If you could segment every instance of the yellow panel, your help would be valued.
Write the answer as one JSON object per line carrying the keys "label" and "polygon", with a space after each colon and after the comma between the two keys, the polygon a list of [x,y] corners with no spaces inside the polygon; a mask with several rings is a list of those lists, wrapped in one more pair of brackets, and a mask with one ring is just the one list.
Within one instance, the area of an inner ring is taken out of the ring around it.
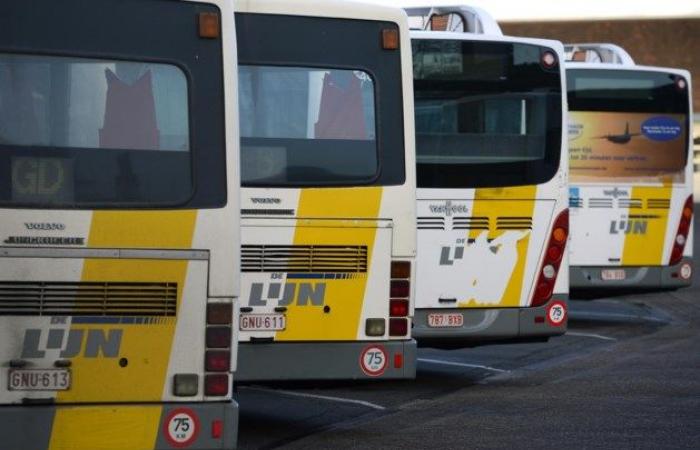
{"label": "yellow panel", "polygon": [[[632,187],[631,198],[640,198],[644,206],[642,209],[633,209],[629,211],[628,218],[631,223],[630,232],[625,237],[622,259],[622,266],[652,266],[663,265],[668,262],[662,260],[665,240],[667,235],[669,209],[646,209],[647,202],[649,198],[671,200],[672,192],[672,185],[670,181],[664,183],[664,186]],[[635,222],[646,226],[645,233],[635,233]],[[634,216],[646,216],[637,218]]]}
{"label": "yellow panel", "polygon": [[[476,190],[474,199],[472,217],[489,217],[489,226],[488,239],[496,239],[506,231],[496,231],[496,221],[498,216],[519,216],[532,217],[534,212],[535,198],[537,190],[537,185],[499,188],[484,188]],[[530,234],[516,243],[517,255],[517,262],[508,285],[500,302],[497,306],[502,307],[517,307],[521,305],[521,299],[525,266],[527,262]],[[468,302],[460,302],[459,307],[484,307],[471,298]],[[470,230],[468,239],[474,239],[484,230]]]}
{"label": "yellow panel", "polygon": [[[148,324],[109,325],[71,323],[71,330],[82,330],[85,335],[90,330],[100,330],[107,333],[115,329],[123,330],[119,358],[77,356],[72,359],[72,389],[56,395],[59,403],[96,402],[161,401],[176,324],[175,318],[146,317]],[[192,242],[196,217],[196,211],[154,213],[150,212],[95,212],[88,243],[90,247],[129,248],[151,246],[155,247],[189,249]],[[177,283],[177,311],[181,310],[182,295],[188,267],[188,261],[174,260],[85,259],[81,281],[142,282],[168,282]],[[119,365],[120,358],[126,358],[128,363],[124,368]]]}
{"label": "yellow panel", "polygon": [[[346,280],[326,280],[326,303],[330,308],[330,313],[324,313],[322,306],[305,306],[289,305],[287,313],[287,329],[276,333],[276,339],[284,341],[319,340],[329,341],[356,340],[366,290],[367,276],[357,276]],[[297,216],[304,218],[359,218],[374,219],[378,218],[382,194],[382,187],[371,188],[333,189],[304,189],[301,194]],[[295,231],[294,245],[366,245],[368,249],[368,272],[372,270],[371,264],[376,233],[376,228],[325,228],[298,226]]]}
{"label": "yellow panel", "polygon": [[[49,448],[51,450],[118,450],[131,449],[138,450],[155,448],[161,416],[161,406],[96,407],[62,407],[57,409],[54,420]],[[106,381],[103,386],[105,390],[110,389]]]}

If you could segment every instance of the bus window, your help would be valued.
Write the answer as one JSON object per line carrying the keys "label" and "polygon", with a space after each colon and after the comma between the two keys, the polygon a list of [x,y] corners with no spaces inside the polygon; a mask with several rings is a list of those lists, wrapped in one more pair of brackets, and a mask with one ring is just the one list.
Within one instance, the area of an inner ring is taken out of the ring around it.
{"label": "bus window", "polygon": [[541,46],[498,42],[480,42],[423,39],[413,40],[418,187],[483,187],[541,183],[550,179],[558,169],[561,144],[561,86],[558,72],[544,67],[540,64]]}
{"label": "bus window", "polygon": [[366,183],[377,175],[378,167],[375,116],[374,85],[370,76],[366,72],[355,70],[262,66],[241,66],[239,78],[241,122],[243,182],[246,186],[322,184],[344,182]]}
{"label": "bus window", "polygon": [[[173,65],[32,55],[0,54],[0,169],[12,174],[5,182],[10,185],[0,190],[0,202],[74,207],[87,204],[178,204],[187,201],[193,191],[192,168],[190,153],[187,80],[181,69]],[[33,174],[40,170],[44,179],[36,180]]]}

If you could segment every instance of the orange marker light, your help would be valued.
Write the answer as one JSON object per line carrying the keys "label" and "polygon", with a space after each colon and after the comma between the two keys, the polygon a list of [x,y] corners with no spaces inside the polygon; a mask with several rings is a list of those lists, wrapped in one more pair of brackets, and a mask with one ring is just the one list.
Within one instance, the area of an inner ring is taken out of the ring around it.
{"label": "orange marker light", "polygon": [[562,228],[557,228],[553,231],[552,236],[556,242],[564,242],[567,236],[567,235],[566,231]]}
{"label": "orange marker light", "polygon": [[382,32],[382,48],[386,50],[395,50],[399,48],[399,35],[398,30],[394,29],[383,29]]}
{"label": "orange marker light", "polygon": [[203,13],[199,13],[199,35],[201,38],[214,39],[219,38],[220,34],[219,15],[216,13],[201,12]]}

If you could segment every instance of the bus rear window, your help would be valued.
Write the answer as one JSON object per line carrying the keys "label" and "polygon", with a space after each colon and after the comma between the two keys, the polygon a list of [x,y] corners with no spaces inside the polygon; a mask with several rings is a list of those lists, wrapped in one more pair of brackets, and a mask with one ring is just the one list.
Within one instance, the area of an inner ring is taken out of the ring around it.
{"label": "bus rear window", "polygon": [[422,39],[413,41],[416,138],[419,187],[478,187],[541,183],[551,178],[558,168],[561,151],[561,128],[562,106],[561,80],[558,68],[548,69],[540,64],[541,54],[548,49],[534,45],[498,42]]}
{"label": "bus rear window", "polygon": [[378,170],[377,141],[376,142],[374,84],[368,73],[359,70],[243,65],[239,67],[239,99],[241,123],[241,143],[242,179],[245,186],[346,184],[367,182],[376,177]]}
{"label": "bus rear window", "polygon": [[13,205],[63,206],[146,204],[151,205],[178,204],[188,201],[193,191],[189,130],[187,78],[181,69],[173,65],[140,62],[0,53],[0,181],[0,202]]}
{"label": "bus rear window", "polygon": [[683,183],[684,171],[688,158],[689,96],[687,82],[677,75],[658,71],[581,69],[571,69],[567,71],[569,90],[568,94],[570,111],[569,120],[570,179],[579,182],[591,181],[656,182],[670,180]]}

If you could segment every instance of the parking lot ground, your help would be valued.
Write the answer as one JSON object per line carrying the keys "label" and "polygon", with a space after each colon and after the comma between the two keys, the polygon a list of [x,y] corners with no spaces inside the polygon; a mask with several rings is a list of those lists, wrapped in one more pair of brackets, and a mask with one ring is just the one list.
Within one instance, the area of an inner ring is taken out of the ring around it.
{"label": "parking lot ground", "polygon": [[576,447],[599,448],[698,448],[700,437],[700,278],[696,272],[693,288],[665,292],[613,295],[571,301],[569,332],[546,343],[502,345],[452,350],[420,349],[417,379],[406,381],[280,383],[240,387],[238,397],[241,408],[239,448],[265,448],[547,448]]}

